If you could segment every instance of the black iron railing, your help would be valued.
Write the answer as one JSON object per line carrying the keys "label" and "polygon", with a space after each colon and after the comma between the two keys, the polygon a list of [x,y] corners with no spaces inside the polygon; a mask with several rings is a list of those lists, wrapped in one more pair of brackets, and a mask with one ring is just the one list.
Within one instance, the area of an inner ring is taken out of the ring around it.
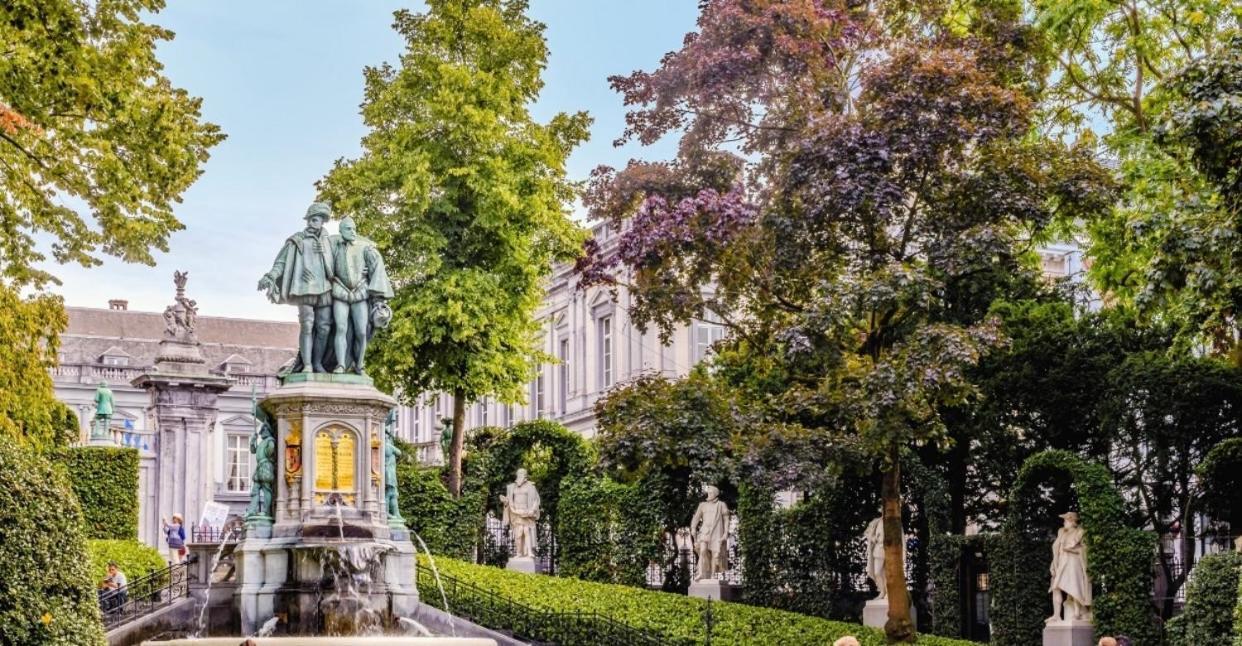
{"label": "black iron railing", "polygon": [[155,610],[169,605],[189,595],[189,561],[152,572],[130,582],[124,588],[100,592],[99,600],[105,627],[110,628],[147,614]]}
{"label": "black iron railing", "polygon": [[[491,629],[511,634],[518,639],[536,644],[562,646],[593,646],[599,644],[624,644],[628,646],[656,646],[676,643],[660,635],[630,626],[604,614],[593,612],[558,612],[525,605],[495,592],[441,573],[439,579],[443,585],[451,613]],[[428,566],[418,564],[418,581],[421,601],[444,610],[435,576]]]}

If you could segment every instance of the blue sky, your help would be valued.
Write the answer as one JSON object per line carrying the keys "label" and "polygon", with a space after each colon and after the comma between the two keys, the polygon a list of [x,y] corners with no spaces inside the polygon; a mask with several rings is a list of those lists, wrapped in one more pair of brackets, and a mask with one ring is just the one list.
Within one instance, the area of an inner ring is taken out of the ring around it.
{"label": "blue sky", "polygon": [[[301,215],[314,196],[314,184],[338,157],[356,157],[364,130],[358,115],[364,66],[396,60],[404,44],[390,27],[393,10],[403,7],[421,11],[422,4],[369,0],[263,0],[169,0],[167,8],[152,20],[176,32],[176,39],[160,47],[160,56],[173,83],[202,98],[204,117],[221,126],[229,138],[214,149],[199,181],[187,191],[176,213],[187,228],[171,237],[169,254],[158,254],[154,268],[106,260],[104,266],[87,269],[71,266],[51,268],[65,283],[58,290],[69,305],[105,307],[109,298],[128,298],[130,309],[160,311],[173,299],[172,270],[189,270],[188,294],[198,301],[200,314],[295,320],[292,309],[269,304],[255,286],[285,238],[301,226]],[[663,54],[679,47],[685,33],[693,29],[697,11],[695,0],[531,0],[531,15],[546,24],[550,55],[543,92],[532,113],[542,121],[559,111],[587,110],[595,119],[591,140],[577,150],[568,163],[571,177],[582,180],[597,164],[623,165],[630,157],[671,157],[672,141],[643,149],[635,145],[615,149],[611,143],[623,130],[624,107],[606,82],[609,75],[654,68]]]}

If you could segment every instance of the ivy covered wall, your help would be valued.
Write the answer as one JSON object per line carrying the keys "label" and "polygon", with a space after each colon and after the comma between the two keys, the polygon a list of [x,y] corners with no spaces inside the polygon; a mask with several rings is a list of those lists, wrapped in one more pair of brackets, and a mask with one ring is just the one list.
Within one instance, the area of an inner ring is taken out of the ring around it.
{"label": "ivy covered wall", "polygon": [[87,538],[98,539],[138,540],[138,454],[137,449],[89,446],[60,449],[52,453],[53,460],[61,466],[82,510]]}

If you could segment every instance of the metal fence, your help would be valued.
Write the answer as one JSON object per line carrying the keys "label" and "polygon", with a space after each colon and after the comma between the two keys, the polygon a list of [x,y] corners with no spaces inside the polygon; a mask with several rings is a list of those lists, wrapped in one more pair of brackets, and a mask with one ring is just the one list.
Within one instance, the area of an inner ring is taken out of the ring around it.
{"label": "metal fence", "polygon": [[511,634],[515,638],[535,644],[563,646],[594,646],[598,644],[623,644],[627,646],[658,646],[664,644],[678,644],[659,635],[630,626],[602,613],[560,612],[538,608],[517,602],[498,593],[441,573],[439,579],[450,608],[444,608],[442,599],[438,593],[435,575],[426,565],[418,564],[417,571],[420,596],[425,602],[486,627]]}
{"label": "metal fence", "polygon": [[129,582],[124,588],[100,592],[99,601],[105,627],[110,628],[169,605],[189,595],[189,563],[180,563],[152,573]]}

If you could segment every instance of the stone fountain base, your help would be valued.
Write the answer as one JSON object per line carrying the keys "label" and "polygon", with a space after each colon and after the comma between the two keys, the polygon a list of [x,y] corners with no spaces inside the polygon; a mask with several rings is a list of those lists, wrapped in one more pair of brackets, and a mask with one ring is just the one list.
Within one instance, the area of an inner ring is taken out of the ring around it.
{"label": "stone fountain base", "polygon": [[264,624],[275,618],[277,635],[368,635],[393,630],[401,618],[410,616],[418,606],[415,548],[401,518],[388,517],[384,483],[386,446],[384,420],[397,401],[371,386],[368,380],[352,375],[292,375],[261,404],[276,422],[277,476],[272,516],[249,518],[245,538],[236,549],[238,591],[236,601],[242,634],[256,634]]}

